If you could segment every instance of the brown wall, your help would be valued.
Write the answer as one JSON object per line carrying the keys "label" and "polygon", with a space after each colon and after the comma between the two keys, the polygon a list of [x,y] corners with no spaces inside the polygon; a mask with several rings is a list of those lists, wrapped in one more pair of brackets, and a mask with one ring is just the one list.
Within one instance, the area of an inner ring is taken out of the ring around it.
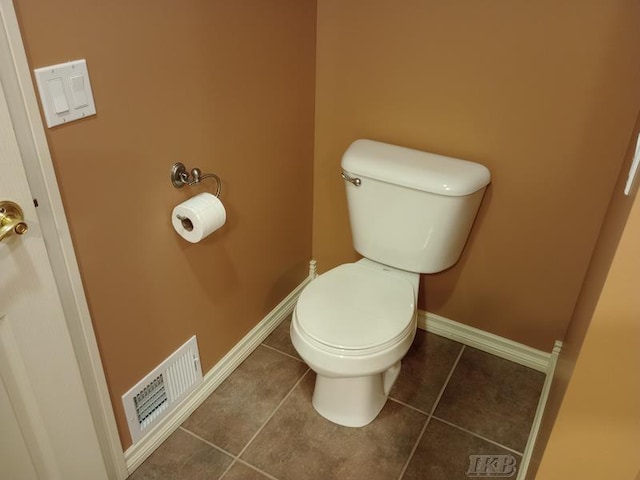
{"label": "brown wall", "polygon": [[[131,445],[119,397],[193,334],[197,335],[205,373],[306,276],[311,252],[311,232],[316,1],[286,0],[205,0],[137,2],[111,2],[15,0],[31,68],[87,58],[98,116],[47,131],[124,447]],[[223,180],[222,200],[227,208],[228,224],[200,244],[190,245],[171,230],[170,215],[173,206],[200,191],[212,191],[214,183],[176,191],[169,182],[169,169],[175,161],[217,173]]]}
{"label": "brown wall", "polygon": [[[579,333],[579,353],[573,362],[572,372],[565,395],[554,423],[546,420],[543,428],[552,429],[535,479],[548,480],[571,478],[589,479],[613,478],[623,480],[635,478],[640,466],[638,447],[640,443],[640,378],[637,371],[640,360],[640,300],[638,296],[638,279],[640,275],[640,257],[637,252],[640,241],[640,197],[636,195],[630,214],[600,294],[596,296],[597,302],[587,321],[581,317],[575,317],[570,330],[583,330],[585,322],[589,326],[584,334]],[[617,214],[631,203],[627,198],[614,207]],[[564,378],[558,377],[555,383],[563,383]],[[555,405],[551,403],[547,410],[554,409]],[[605,243],[609,241],[611,235],[606,235]],[[592,270],[594,278],[598,273]],[[605,244],[601,250],[608,249]]]}
{"label": "brown wall", "polygon": [[554,340],[562,338],[575,303],[614,185],[640,103],[640,3],[634,0],[595,0],[515,2],[504,0],[481,2],[402,0],[322,0],[318,1],[313,253],[322,271],[356,258],[351,245],[343,184],[339,176],[341,155],[353,140],[364,137],[477,161],[489,167],[493,176],[469,242],[459,263],[448,271],[423,278],[420,308],[550,352]]}
{"label": "brown wall", "polygon": [[[623,194],[640,129],[640,116],[638,116],[635,127],[619,177],[577,302],[563,342],[562,350],[554,374],[554,378],[531,462],[528,478],[533,478],[553,430],[558,413],[563,405],[563,400],[568,387],[574,380],[572,376],[579,360],[587,335],[591,336],[598,328],[597,324],[605,319],[610,325],[605,337],[628,336],[633,343],[635,350],[640,350],[640,335],[633,336],[626,332],[625,317],[620,318],[612,313],[595,315],[596,311],[601,311],[606,297],[617,291],[621,294],[616,297],[621,307],[630,312],[638,311],[640,304],[634,296],[628,296],[629,291],[624,288],[617,290],[619,279],[612,263],[615,255],[618,260],[625,254],[624,245],[629,243],[628,236],[633,234],[633,223],[639,219],[628,218],[637,193],[640,182],[635,181],[631,197]],[[600,366],[594,369],[593,374],[597,376],[605,362],[609,362],[606,384],[616,383],[618,388],[628,389],[630,384],[624,382],[634,379],[627,376],[628,372],[620,362],[618,351],[631,352],[621,347],[610,352],[603,351],[597,353],[593,360],[599,360]],[[598,392],[593,391],[579,401],[583,402],[599,401]],[[581,419],[585,427],[592,422],[600,423],[599,417],[603,413],[595,413],[591,420]],[[601,390],[601,385],[594,377],[591,383],[595,390]],[[630,257],[626,259],[630,269],[634,268],[634,259]],[[611,430],[616,430],[616,421],[611,423]],[[632,361],[625,355],[624,362]],[[636,217],[640,208],[636,207]],[[593,322],[594,330],[589,330]],[[618,400],[612,397],[611,403]],[[637,286],[635,279],[631,284]],[[640,314],[636,314],[636,319],[640,318]],[[640,398],[636,403],[640,406]],[[633,392],[627,391],[627,396]]]}

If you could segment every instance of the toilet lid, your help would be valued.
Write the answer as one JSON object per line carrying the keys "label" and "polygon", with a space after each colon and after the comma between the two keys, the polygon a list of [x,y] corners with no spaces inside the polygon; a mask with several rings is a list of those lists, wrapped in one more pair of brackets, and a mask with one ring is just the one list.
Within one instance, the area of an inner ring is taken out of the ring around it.
{"label": "toilet lid", "polygon": [[404,332],[410,326],[415,310],[413,287],[407,280],[388,272],[356,264],[344,264],[321,275],[306,287],[299,298],[296,308],[296,315],[299,324],[305,333],[317,341],[334,348],[359,350],[379,346],[393,340]]}

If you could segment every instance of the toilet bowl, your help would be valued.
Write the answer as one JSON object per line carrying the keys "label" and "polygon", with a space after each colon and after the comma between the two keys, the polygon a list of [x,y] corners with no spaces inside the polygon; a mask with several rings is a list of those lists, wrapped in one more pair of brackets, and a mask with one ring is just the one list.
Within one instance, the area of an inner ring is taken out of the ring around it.
{"label": "toilet bowl", "polygon": [[294,310],[291,327],[291,339],[298,353],[317,374],[312,406],[325,418],[344,426],[361,427],[371,422],[384,406],[390,390],[400,371],[400,361],[409,349],[416,332],[416,301],[419,275],[391,268],[363,258],[356,263],[342,265],[319,276],[303,291]]}

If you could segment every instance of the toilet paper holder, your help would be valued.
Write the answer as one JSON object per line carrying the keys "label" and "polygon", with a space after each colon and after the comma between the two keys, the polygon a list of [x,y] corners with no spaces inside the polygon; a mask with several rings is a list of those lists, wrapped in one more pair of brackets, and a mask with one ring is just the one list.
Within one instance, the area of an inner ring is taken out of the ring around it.
{"label": "toilet paper holder", "polygon": [[186,168],[181,162],[176,162],[171,169],[171,179],[172,185],[176,188],[181,188],[186,185],[194,185],[199,183],[206,178],[214,178],[218,184],[214,196],[219,197],[221,190],[221,180],[219,176],[213,173],[207,173],[203,174],[199,168],[192,168],[189,174]]}

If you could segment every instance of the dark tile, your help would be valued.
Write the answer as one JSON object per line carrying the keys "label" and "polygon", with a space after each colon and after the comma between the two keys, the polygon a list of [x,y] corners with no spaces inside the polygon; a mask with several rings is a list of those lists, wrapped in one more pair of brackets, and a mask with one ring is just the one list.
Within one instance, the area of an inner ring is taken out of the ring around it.
{"label": "dark tile", "polygon": [[434,415],[520,452],[524,450],[535,414],[545,377],[543,373],[477,350],[472,348],[466,348],[458,364],[435,411]]}
{"label": "dark tile", "polygon": [[184,479],[195,480],[208,480],[217,479],[229,466],[234,459],[189,434],[178,429],[130,476],[128,480],[180,480]]}
{"label": "dark tile", "polygon": [[407,355],[403,358],[401,372],[389,396],[426,412],[430,412],[462,347],[459,343],[431,334],[419,329],[412,345]]}
{"label": "dark tile", "polygon": [[511,458],[506,457],[502,467],[498,466],[499,471],[490,472],[482,468],[490,468],[486,462],[474,462],[474,471],[481,474],[472,476],[484,478],[493,476],[497,473],[510,473],[513,469],[513,475],[508,478],[516,478],[517,466],[521,460],[520,456],[499,447],[437,420],[431,419],[402,479],[407,480],[468,480],[473,471],[470,472],[470,455],[511,455]]}
{"label": "dark tile", "polygon": [[235,463],[231,468],[222,478],[221,480],[269,480],[269,477],[268,477],[248,466],[241,463]]}
{"label": "dark tile", "polygon": [[286,319],[282,321],[278,327],[265,339],[263,343],[268,346],[276,349],[282,352],[295,357],[301,359],[297,352],[292,344],[290,336],[291,314]]}
{"label": "dark tile", "polygon": [[238,454],[274,410],[296,382],[307,369],[305,364],[260,345],[203,403],[183,424],[183,427],[231,453]]}
{"label": "dark tile", "polygon": [[370,424],[361,428],[351,428],[339,426],[325,419],[314,411],[311,402],[315,376],[310,372],[241,456],[243,460],[282,480],[356,480],[397,479],[426,421],[427,416],[393,401],[388,401],[379,416]]}

